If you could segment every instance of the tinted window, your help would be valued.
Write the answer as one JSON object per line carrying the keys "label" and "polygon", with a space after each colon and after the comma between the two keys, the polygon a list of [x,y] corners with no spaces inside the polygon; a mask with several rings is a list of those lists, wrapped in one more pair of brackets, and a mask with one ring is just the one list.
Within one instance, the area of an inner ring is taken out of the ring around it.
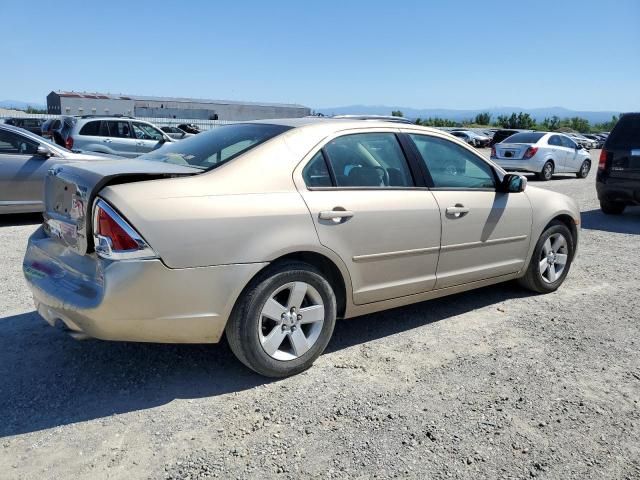
{"label": "tinted window", "polygon": [[330,141],[324,148],[335,175],[336,187],[404,187],[415,186],[405,157],[396,137],[393,133],[368,133],[342,136]]}
{"label": "tinted window", "polygon": [[82,127],[79,133],[80,135],[95,136],[99,136],[100,134],[100,121],[91,121],[93,122],[89,122]]}
{"label": "tinted window", "polygon": [[535,143],[542,138],[545,134],[544,133],[527,132],[523,133],[517,133],[507,138],[503,143]]}
{"label": "tinted window", "polygon": [[517,132],[509,130],[502,130],[495,133],[493,138],[496,144],[497,143],[498,143],[512,135]]}
{"label": "tinted window", "polygon": [[144,154],[136,159],[170,163],[195,167],[205,170],[214,168],[250,150],[258,145],[283,133],[292,127],[288,126],[265,124],[235,124],[218,127],[183,140],[165,145],[160,149]]}
{"label": "tinted window", "polygon": [[464,148],[448,140],[422,135],[410,134],[430,173],[436,188],[495,188],[495,181],[492,169],[488,164]]}
{"label": "tinted window", "polygon": [[322,151],[319,151],[306,166],[303,171],[303,176],[305,183],[308,187],[331,187],[332,183],[326,162]]}
{"label": "tinted window", "polygon": [[607,139],[607,146],[610,148],[635,148],[640,147],[640,115],[623,115],[620,119]]}
{"label": "tinted window", "polygon": [[38,143],[17,134],[3,130],[0,130],[0,154],[35,154],[37,151]]}
{"label": "tinted window", "polygon": [[556,135],[554,135],[550,137],[548,141],[548,144],[554,146],[562,146],[562,142],[560,136]]}
{"label": "tinted window", "polygon": [[132,137],[130,130],[129,122],[123,121],[109,121],[105,122],[102,122],[108,124],[109,137],[128,138]]}

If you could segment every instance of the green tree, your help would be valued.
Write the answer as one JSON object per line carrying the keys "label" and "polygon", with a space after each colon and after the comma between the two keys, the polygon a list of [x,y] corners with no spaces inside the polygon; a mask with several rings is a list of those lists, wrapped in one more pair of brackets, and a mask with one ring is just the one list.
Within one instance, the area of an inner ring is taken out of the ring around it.
{"label": "green tree", "polygon": [[461,125],[460,123],[452,120],[437,117],[433,118],[430,117],[426,119],[420,119],[421,121],[420,125],[426,126],[437,127],[460,127]]}
{"label": "green tree", "polygon": [[619,119],[619,117],[615,115],[613,115],[611,120],[607,122],[598,123],[593,126],[593,131],[597,132],[610,131],[611,131]]}
{"label": "green tree", "polygon": [[560,118],[554,115],[550,118],[545,118],[543,122],[542,122],[540,126],[542,130],[551,131],[556,131],[560,126]]}
{"label": "green tree", "polygon": [[395,117],[404,117],[404,115],[402,111],[398,110],[393,110],[395,111],[392,111],[391,115]]}
{"label": "green tree", "polygon": [[497,121],[497,125],[503,128],[516,129],[533,129],[536,127],[536,123],[534,119],[528,113],[520,112],[517,115],[514,111],[510,116],[502,115],[498,116]]}
{"label": "green tree", "polygon": [[569,121],[569,127],[576,131],[581,132],[590,132],[591,128],[588,120],[580,117],[572,117]]}
{"label": "green tree", "polygon": [[25,110],[26,113],[33,114],[45,114],[47,113],[46,109],[39,109],[29,106],[27,106],[27,107]]}
{"label": "green tree", "polygon": [[473,123],[480,125],[490,125],[492,115],[488,112],[484,112],[477,115],[476,115],[475,119]]}

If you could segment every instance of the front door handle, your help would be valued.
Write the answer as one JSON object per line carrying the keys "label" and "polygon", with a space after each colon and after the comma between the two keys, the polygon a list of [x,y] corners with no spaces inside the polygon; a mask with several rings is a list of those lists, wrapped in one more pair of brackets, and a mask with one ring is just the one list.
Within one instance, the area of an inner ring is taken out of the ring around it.
{"label": "front door handle", "polygon": [[319,214],[319,218],[322,220],[332,220],[338,223],[343,220],[345,220],[354,216],[354,212],[346,210],[339,209],[335,209],[330,211],[321,211]]}
{"label": "front door handle", "polygon": [[469,213],[470,209],[460,204],[456,204],[455,206],[447,207],[446,210],[446,214],[455,218],[458,218],[463,216]]}
{"label": "front door handle", "polygon": [[112,140],[110,139],[103,139],[103,142],[106,143],[112,143]]}

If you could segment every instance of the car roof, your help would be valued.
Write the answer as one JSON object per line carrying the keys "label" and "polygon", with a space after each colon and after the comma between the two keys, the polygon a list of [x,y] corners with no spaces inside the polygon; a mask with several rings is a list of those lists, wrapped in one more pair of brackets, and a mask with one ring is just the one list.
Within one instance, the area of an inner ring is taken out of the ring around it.
{"label": "car roof", "polygon": [[309,130],[340,131],[347,130],[384,128],[397,129],[409,129],[438,134],[449,133],[442,130],[430,127],[426,127],[412,123],[408,124],[398,122],[382,120],[369,120],[365,121],[351,118],[306,117],[300,118],[272,119],[255,120],[237,123],[254,124],[266,124],[288,126],[295,130]]}

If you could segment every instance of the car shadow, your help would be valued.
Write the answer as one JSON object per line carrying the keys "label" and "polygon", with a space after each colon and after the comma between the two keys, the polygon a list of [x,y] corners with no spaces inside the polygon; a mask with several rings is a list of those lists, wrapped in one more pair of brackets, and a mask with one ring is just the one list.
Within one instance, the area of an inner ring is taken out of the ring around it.
{"label": "car shadow", "polygon": [[9,226],[31,225],[35,225],[43,223],[43,217],[41,213],[29,213],[27,214],[6,214],[0,215],[0,227]]}
{"label": "car shadow", "polygon": [[606,215],[599,209],[592,210],[581,213],[581,223],[583,229],[597,230],[618,233],[640,235],[640,207],[627,207],[622,215]]}
{"label": "car shadow", "polygon": [[[0,419],[0,438],[150,408],[168,403],[175,399],[191,399],[216,396],[245,390],[274,381],[251,372],[237,361],[225,342],[215,345],[177,345],[113,342],[94,340],[76,341],[60,330],[51,328],[34,311],[0,318]],[[333,352],[423,326],[502,301],[531,294],[511,284],[503,284],[440,299],[338,322],[327,352]]]}
{"label": "car shadow", "polygon": [[528,182],[541,183],[543,184],[549,182],[553,182],[563,180],[571,180],[571,179],[575,180],[576,178],[575,174],[554,174],[550,180],[542,180],[535,174],[528,173],[524,175],[527,177]]}

